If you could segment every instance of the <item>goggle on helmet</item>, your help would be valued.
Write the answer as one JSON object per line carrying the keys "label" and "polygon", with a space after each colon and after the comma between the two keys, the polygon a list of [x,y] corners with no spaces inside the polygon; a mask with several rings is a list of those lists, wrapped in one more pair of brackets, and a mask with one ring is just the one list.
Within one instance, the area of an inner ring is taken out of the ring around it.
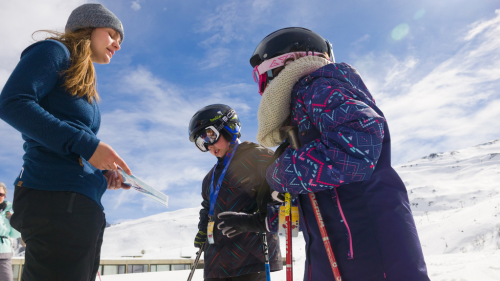
{"label": "goggle on helmet", "polygon": [[198,149],[203,152],[208,152],[208,146],[216,143],[220,138],[222,134],[222,130],[225,129],[230,132],[233,136],[233,142],[237,137],[237,135],[241,128],[235,123],[230,124],[231,119],[238,119],[235,111],[231,109],[228,113],[222,116],[213,124],[206,127],[195,134],[194,141],[195,144]]}
{"label": "goggle on helmet", "polygon": [[300,27],[289,27],[275,31],[264,38],[257,46],[250,59],[250,63],[253,68],[253,75],[254,79],[259,85],[259,93],[262,95],[269,81],[274,78],[272,70],[284,65],[286,60],[290,58],[296,59],[295,54],[318,56],[321,53],[328,54],[330,61],[335,62],[332,46],[330,42],[318,34],[308,29]]}

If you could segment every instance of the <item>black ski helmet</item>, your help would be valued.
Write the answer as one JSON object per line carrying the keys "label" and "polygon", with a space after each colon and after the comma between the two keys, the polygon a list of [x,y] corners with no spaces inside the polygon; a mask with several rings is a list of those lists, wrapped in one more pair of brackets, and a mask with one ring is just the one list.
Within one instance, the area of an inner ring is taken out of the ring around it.
{"label": "black ski helmet", "polygon": [[234,114],[227,122],[223,121],[223,117],[227,115],[230,111],[234,111],[232,108],[226,105],[222,104],[212,104],[204,107],[194,114],[190,121],[189,128],[189,140],[194,143],[196,135],[207,127],[211,125],[221,124],[221,122],[225,122],[225,124],[233,131],[231,131],[225,127],[221,130],[221,134],[230,142],[233,138],[234,133],[239,139],[241,136],[240,130],[241,128],[241,123],[236,113],[234,112]]}
{"label": "black ski helmet", "polygon": [[250,63],[253,68],[258,65],[260,65],[263,61],[288,53],[296,51],[306,51],[325,53],[329,54],[331,62],[335,62],[331,44],[320,35],[308,29],[299,27],[290,27],[278,30],[268,35],[259,43],[250,59]]}

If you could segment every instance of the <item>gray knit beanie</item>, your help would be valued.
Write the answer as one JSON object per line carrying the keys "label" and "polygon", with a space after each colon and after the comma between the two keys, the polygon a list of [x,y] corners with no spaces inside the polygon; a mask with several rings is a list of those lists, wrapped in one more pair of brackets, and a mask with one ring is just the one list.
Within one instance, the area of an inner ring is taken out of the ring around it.
{"label": "gray knit beanie", "polygon": [[120,20],[109,10],[101,4],[93,3],[88,4],[84,4],[73,10],[69,17],[65,28],[66,32],[70,32],[78,30],[84,28],[93,28],[106,27],[115,29],[119,33],[121,37],[121,43],[124,39],[124,33],[123,26]]}

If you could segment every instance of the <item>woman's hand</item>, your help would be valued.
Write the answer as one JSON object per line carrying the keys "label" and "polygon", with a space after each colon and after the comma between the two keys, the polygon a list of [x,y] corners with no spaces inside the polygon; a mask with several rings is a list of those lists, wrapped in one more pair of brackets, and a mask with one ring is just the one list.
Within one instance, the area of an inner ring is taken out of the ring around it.
{"label": "woman's hand", "polygon": [[107,144],[100,142],[92,157],[87,161],[96,168],[102,170],[108,170],[117,171],[117,164],[129,175],[133,175],[131,171],[123,159],[121,159],[117,153],[112,149],[112,147]]}
{"label": "woman's hand", "polygon": [[127,190],[130,189],[130,186],[123,183],[123,179],[120,172],[116,172],[109,170],[108,171],[104,173],[104,175],[107,181],[107,189],[116,190],[122,188]]}

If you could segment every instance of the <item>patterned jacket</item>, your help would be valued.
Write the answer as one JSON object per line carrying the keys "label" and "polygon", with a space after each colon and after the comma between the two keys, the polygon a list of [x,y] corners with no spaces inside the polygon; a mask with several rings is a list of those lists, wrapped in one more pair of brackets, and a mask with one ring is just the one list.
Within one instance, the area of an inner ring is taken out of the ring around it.
{"label": "patterned jacket", "polygon": [[299,199],[301,226],[306,242],[306,262],[304,280],[334,280],[323,242],[308,193],[315,193],[339,268],[343,280],[428,281],[426,267],[404,184],[390,165],[390,136],[386,120],[355,69],[344,63],[328,64],[303,78],[293,87],[291,105],[292,125],[297,126],[303,147],[296,150],[289,148],[267,169],[267,180],[271,187],[277,191],[294,193]]}
{"label": "patterned jacket", "polygon": [[[256,200],[256,189],[265,178],[265,172],[274,152],[254,143],[244,142],[239,145],[226,173],[217,199],[214,211],[214,219],[220,212],[231,211],[251,213],[258,211]],[[215,218],[214,237],[215,243],[205,248],[204,263],[204,278],[225,278],[265,271],[261,239],[257,233],[244,233],[232,238],[225,237],[217,227],[218,222]],[[200,222],[198,228],[206,232],[208,221],[210,198],[210,189],[213,167],[203,180],[202,189],[203,203],[200,212]],[[277,271],[282,269],[282,259],[279,244],[279,239],[276,234],[268,233],[267,237],[271,271]],[[268,219],[277,230],[278,217],[277,212],[268,214]],[[214,180],[215,186],[224,167],[220,163],[216,168]]]}

